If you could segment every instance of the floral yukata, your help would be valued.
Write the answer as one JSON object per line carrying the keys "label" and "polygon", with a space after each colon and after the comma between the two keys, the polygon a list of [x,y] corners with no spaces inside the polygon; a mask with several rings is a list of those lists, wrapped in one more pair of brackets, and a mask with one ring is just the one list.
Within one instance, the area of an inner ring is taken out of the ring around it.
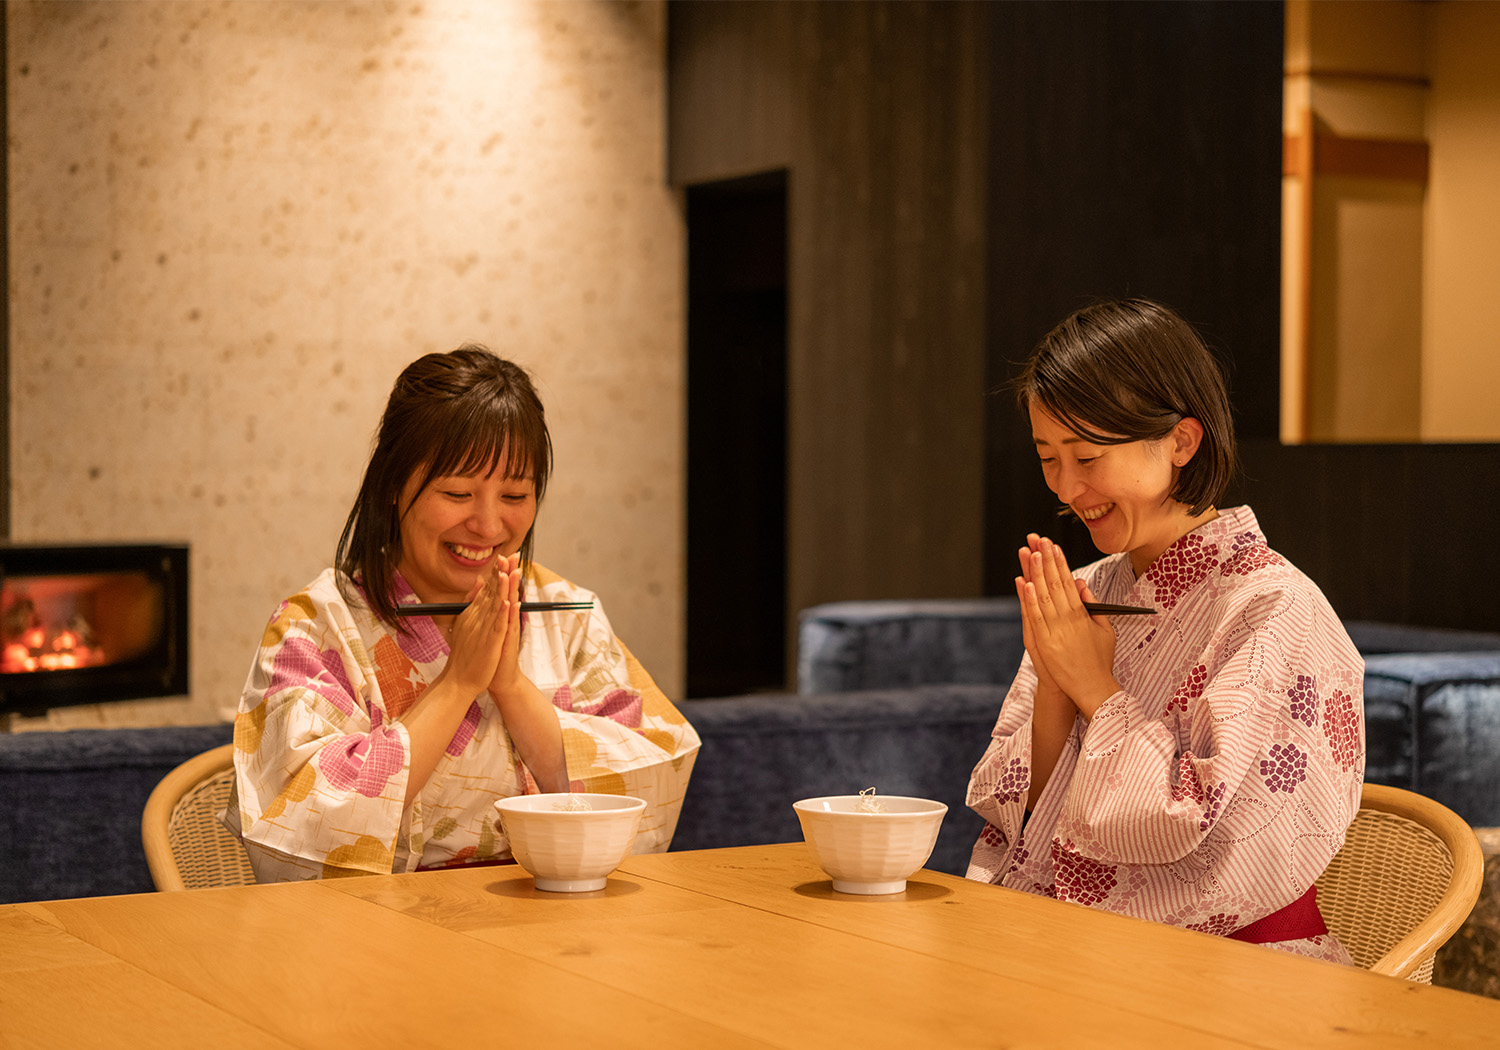
{"label": "floral yukata", "polygon": [[[1158,615],[1116,617],[1115,679],[1123,686],[1086,721],[1079,716],[1028,821],[1026,817],[1031,763],[1031,723],[1036,676],[1028,654],[1004,702],[988,749],[972,775],[966,803],[988,821],[974,849],[968,878],[1224,936],[1289,905],[1307,891],[1339,849],[1359,806],[1364,765],[1363,661],[1318,587],[1268,546],[1249,507],[1240,506],[1179,538],[1136,580],[1127,553],[1109,556],[1077,572],[1101,602],[1153,606]],[[1296,953],[1348,963],[1349,955],[1332,934],[1270,944]]]}
{"label": "floral yukata", "polygon": [[[236,785],[223,821],[244,843],[259,882],[392,872],[510,858],[510,851],[492,804],[498,799],[539,790],[514,750],[505,726],[487,691],[476,697],[426,785],[409,808],[403,806],[409,768],[409,738],[399,719],[444,668],[450,647],[430,618],[412,617],[403,636],[342,596],[331,568],[281,606],[266,628],[234,722]],[[648,802],[632,852],[660,852],[668,848],[699,745],[698,735],[615,638],[595,596],[534,565],[523,588],[529,601],[594,601],[591,612],[524,613],[519,667],[557,708],[572,791],[634,795]],[[416,599],[398,573],[395,596],[399,603]]]}

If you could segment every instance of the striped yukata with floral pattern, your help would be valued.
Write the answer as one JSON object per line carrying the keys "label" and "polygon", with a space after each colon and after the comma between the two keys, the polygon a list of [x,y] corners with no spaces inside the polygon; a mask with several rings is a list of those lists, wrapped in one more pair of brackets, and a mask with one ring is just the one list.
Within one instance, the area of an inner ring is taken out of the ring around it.
{"label": "striped yukata with floral pattern", "polygon": [[[972,774],[966,802],[988,821],[973,851],[969,878],[1223,936],[1281,909],[1306,892],[1339,849],[1359,805],[1364,766],[1363,661],[1317,585],[1269,548],[1249,507],[1230,509],[1174,542],[1138,580],[1125,553],[1109,556],[1076,572],[1101,602],[1154,606],[1158,615],[1116,617],[1115,677],[1122,687],[1087,722],[1079,716],[1029,820],[1024,817],[1030,782],[1032,704],[1037,678],[1027,655],[1002,706],[990,745]],[[1344,947],[1331,934],[1270,945],[1300,954],[1349,963]]]}

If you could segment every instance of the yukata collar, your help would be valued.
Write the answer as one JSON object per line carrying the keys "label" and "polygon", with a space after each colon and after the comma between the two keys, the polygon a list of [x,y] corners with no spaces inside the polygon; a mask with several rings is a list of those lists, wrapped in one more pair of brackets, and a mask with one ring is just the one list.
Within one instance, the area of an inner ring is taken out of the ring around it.
{"label": "yukata collar", "polygon": [[[390,633],[403,653],[413,661],[427,663],[439,657],[446,657],[450,651],[448,640],[429,616],[413,616],[404,621],[405,630],[391,629]],[[398,569],[392,569],[392,598],[398,604],[419,600],[418,596]]]}

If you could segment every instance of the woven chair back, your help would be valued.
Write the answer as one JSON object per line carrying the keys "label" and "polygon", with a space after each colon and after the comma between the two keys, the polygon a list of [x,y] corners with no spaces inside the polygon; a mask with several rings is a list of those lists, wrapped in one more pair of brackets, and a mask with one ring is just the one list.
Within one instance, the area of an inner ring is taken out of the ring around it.
{"label": "woven chair back", "polygon": [[1365,785],[1364,804],[1347,832],[1345,844],[1317,883],[1319,908],[1329,927],[1361,967],[1430,984],[1436,950],[1466,918],[1477,896],[1483,865],[1474,833],[1449,810],[1414,793],[1377,785]]}
{"label": "woven chair back", "polygon": [[220,824],[219,815],[228,805],[233,777],[234,745],[226,744],[185,761],[164,777],[148,798],[142,819],[142,841],[153,880],[158,890],[168,891],[255,883],[254,874],[242,845]]}
{"label": "woven chair back", "polygon": [[173,807],[168,829],[169,843],[184,885],[189,889],[220,886],[254,884],[255,878],[244,849],[222,825],[217,817],[228,803],[234,771],[232,767],[200,782],[186,792]]}

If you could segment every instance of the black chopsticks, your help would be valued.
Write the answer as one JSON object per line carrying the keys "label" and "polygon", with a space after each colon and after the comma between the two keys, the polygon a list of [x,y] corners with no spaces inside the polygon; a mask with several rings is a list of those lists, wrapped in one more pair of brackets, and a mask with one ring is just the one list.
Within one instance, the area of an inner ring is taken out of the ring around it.
{"label": "black chopsticks", "polygon": [[1104,603],[1083,602],[1085,609],[1092,614],[1101,615],[1133,615],[1154,614],[1158,611],[1153,608]]}
{"label": "black chopsticks", "polygon": [[[412,603],[395,605],[395,613],[399,616],[429,616],[458,614],[467,608],[469,603],[463,602],[454,603]],[[540,601],[528,602],[522,601],[521,612],[542,612],[592,609],[593,601]]]}

